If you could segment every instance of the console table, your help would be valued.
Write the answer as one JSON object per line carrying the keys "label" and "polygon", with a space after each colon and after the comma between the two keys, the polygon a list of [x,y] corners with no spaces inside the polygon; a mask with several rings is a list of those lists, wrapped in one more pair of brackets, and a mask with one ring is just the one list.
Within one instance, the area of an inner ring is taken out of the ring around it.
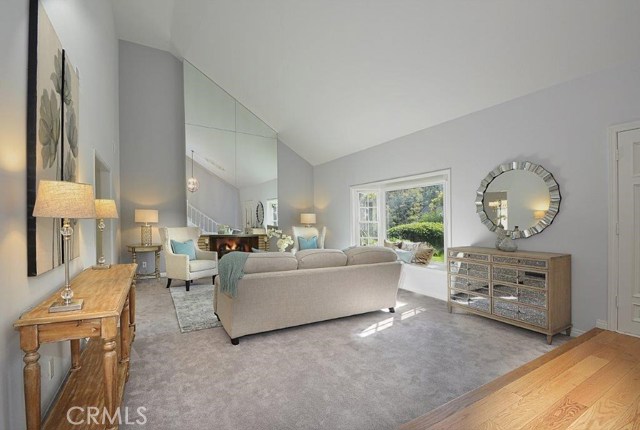
{"label": "console table", "polygon": [[[105,410],[113,417],[122,401],[125,381],[128,377],[130,345],[135,335],[135,264],[119,264],[105,270],[86,269],[71,281],[74,297],[84,299],[83,310],[55,313],[48,313],[49,306],[60,298],[60,290],[23,315],[14,323],[14,328],[20,332],[20,347],[25,352],[24,384],[27,430],[54,429],[58,430],[79,428],[67,420],[67,412],[75,406],[74,412],[69,415],[75,423],[83,420],[89,406]],[[66,382],[48,413],[45,422],[41,423],[41,396],[39,355],[38,350],[42,343],[70,341],[72,366]],[[88,424],[85,419],[82,428],[117,429],[118,423],[97,426]],[[80,341],[84,338],[91,338],[81,354]]]}
{"label": "console table", "polygon": [[547,342],[551,344],[553,335],[564,331],[570,336],[571,326],[571,255],[541,252],[506,252],[491,248],[475,247],[457,247],[448,249],[448,280],[449,288],[448,303],[449,313],[454,307],[483,316],[547,335]]}

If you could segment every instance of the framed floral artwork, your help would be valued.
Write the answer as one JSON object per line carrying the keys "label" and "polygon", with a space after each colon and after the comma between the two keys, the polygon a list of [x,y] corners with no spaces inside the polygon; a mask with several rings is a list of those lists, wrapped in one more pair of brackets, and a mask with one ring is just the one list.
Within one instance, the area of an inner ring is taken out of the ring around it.
{"label": "framed floral artwork", "polygon": [[[77,180],[78,161],[78,114],[79,82],[78,73],[66,58],[66,54],[52,24],[39,0],[30,0],[27,107],[27,230],[28,276],[36,276],[48,271],[64,263],[63,243],[60,233],[61,219],[36,218],[31,215],[35,204],[37,185],[40,180]],[[72,259],[79,255],[78,243],[72,243]]]}

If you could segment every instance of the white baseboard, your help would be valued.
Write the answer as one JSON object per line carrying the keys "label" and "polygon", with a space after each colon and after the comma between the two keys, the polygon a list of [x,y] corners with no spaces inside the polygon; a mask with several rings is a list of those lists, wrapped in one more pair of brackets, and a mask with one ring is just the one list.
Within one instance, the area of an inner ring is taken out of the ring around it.
{"label": "white baseboard", "polygon": [[571,333],[571,337],[577,337],[581,335],[586,333],[585,331],[573,328],[572,327]]}
{"label": "white baseboard", "polygon": [[596,327],[602,329],[607,330],[608,328],[608,321],[599,319],[596,322]]}

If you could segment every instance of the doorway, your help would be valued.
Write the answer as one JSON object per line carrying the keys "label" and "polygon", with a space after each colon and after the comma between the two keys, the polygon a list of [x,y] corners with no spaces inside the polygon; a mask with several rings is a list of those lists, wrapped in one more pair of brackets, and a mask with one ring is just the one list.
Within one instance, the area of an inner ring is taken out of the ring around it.
{"label": "doorway", "polygon": [[[96,199],[112,199],[112,185],[111,171],[107,163],[102,160],[96,152],[94,152],[94,190]],[[99,256],[104,255],[109,263],[114,262],[113,247],[114,239],[113,220],[109,219],[104,220],[106,226],[104,232],[100,232],[96,224],[96,261]]]}
{"label": "doorway", "polygon": [[611,179],[610,224],[609,263],[609,328],[624,333],[640,337],[640,122],[610,129],[612,160]]}

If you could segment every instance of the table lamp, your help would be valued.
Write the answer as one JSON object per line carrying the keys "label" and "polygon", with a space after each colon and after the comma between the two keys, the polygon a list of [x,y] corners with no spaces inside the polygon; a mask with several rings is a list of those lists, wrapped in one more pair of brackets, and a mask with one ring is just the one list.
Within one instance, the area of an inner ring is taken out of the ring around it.
{"label": "table lamp", "polygon": [[61,294],[62,300],[51,305],[48,312],[62,312],[82,309],[84,299],[73,300],[73,292],[70,285],[69,273],[70,251],[70,240],[73,233],[73,229],[70,224],[69,219],[96,218],[93,185],[72,182],[40,180],[33,212],[33,217],[58,218],[64,219],[61,231],[64,241],[65,287]]}
{"label": "table lamp", "polygon": [[311,227],[311,225],[316,223],[316,214],[314,213],[302,213],[300,217],[300,221],[302,225],[303,224],[307,227]]}
{"label": "table lamp", "polygon": [[145,223],[141,228],[141,245],[152,245],[152,232],[151,227],[149,223],[158,223],[158,211],[151,209],[135,209],[135,223]]}
{"label": "table lamp", "polygon": [[118,217],[115,201],[108,199],[96,199],[95,202],[96,218],[98,222],[97,226],[100,233],[100,256],[97,261],[97,264],[93,266],[93,269],[109,269],[111,264],[106,264],[106,260],[103,251],[103,233],[106,226],[104,220],[107,219],[117,219]]}

